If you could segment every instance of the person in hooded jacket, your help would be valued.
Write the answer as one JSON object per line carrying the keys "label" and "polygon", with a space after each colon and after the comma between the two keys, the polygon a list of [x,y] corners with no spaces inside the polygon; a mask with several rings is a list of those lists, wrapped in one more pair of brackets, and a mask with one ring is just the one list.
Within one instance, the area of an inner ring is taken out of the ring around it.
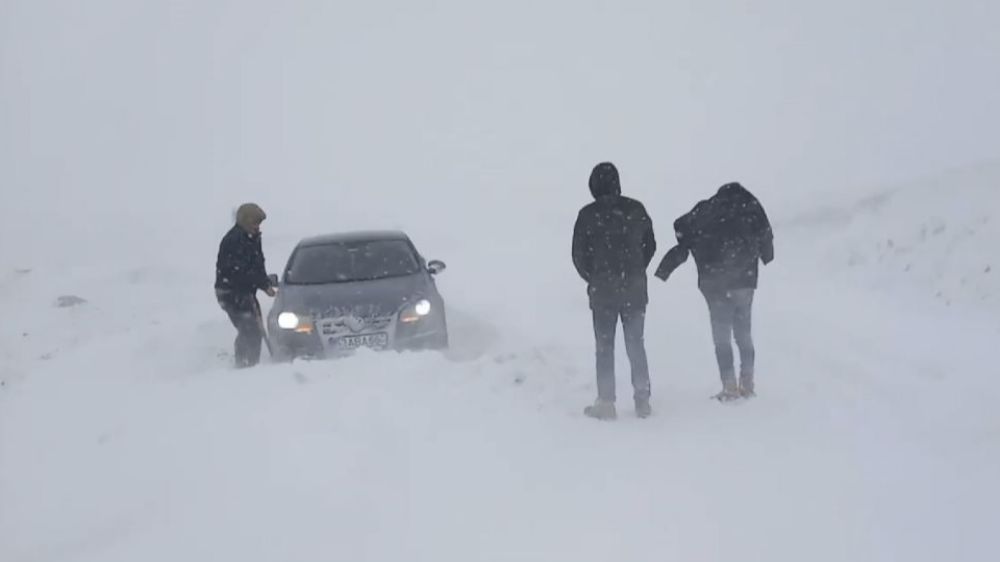
{"label": "person in hooded jacket", "polygon": [[236,214],[236,223],[221,240],[217,257],[215,289],[218,302],[238,332],[234,345],[235,364],[239,368],[251,367],[259,363],[264,332],[257,292],[262,291],[273,297],[276,292],[266,271],[261,238],[261,224],[266,218],[264,211],[255,203],[246,203],[239,207]]}
{"label": "person in hooded jacket", "polygon": [[636,414],[640,417],[650,416],[650,376],[644,342],[645,314],[648,302],[647,285],[647,269],[656,252],[656,242],[651,219],[641,202],[622,195],[618,170],[612,163],[606,162],[597,165],[592,171],[589,181],[590,190],[595,200],[581,209],[575,224],[572,247],[573,262],[579,275],[587,284],[596,342],[596,372],[598,396],[594,404],[584,409],[585,415],[599,419],[613,419],[617,417],[614,360],[617,323],[621,320],[627,352],[630,362]]}
{"label": "person in hooded jacket", "polygon": [[[724,390],[714,397],[721,401],[754,396],[755,349],[752,337],[752,305],[758,282],[758,261],[768,265],[774,258],[773,232],[765,210],[758,199],[741,184],[734,182],[723,185],[711,198],[701,201],[689,212],[674,222],[677,245],[670,249],[654,274],[665,282],[675,269],[686,261],[689,254],[693,255],[698,271],[698,285],[708,305],[716,357]],[[734,337],[740,354],[740,378],[736,379],[732,341]]]}

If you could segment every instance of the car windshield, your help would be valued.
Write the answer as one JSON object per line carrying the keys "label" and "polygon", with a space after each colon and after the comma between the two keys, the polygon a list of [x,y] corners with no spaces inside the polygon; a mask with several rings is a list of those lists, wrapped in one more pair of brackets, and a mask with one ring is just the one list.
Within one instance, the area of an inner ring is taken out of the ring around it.
{"label": "car windshield", "polygon": [[323,284],[370,280],[411,275],[419,272],[420,268],[417,258],[408,243],[403,240],[374,240],[317,245],[301,247],[296,251],[286,275],[286,281],[291,284]]}

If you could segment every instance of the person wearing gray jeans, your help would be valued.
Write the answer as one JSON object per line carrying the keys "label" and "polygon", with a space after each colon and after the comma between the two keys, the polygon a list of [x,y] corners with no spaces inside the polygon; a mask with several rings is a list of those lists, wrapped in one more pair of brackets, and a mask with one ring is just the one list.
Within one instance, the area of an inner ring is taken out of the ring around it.
{"label": "person wearing gray jeans", "polygon": [[615,342],[618,322],[622,322],[626,351],[631,364],[636,416],[643,418],[651,416],[649,366],[644,344],[645,314],[648,303],[648,287],[647,270],[656,252],[656,240],[651,219],[642,202],[622,195],[619,172],[612,162],[603,162],[593,168],[588,185],[594,200],[580,210],[574,228],[572,242],[572,261],[582,280],[586,282],[595,335],[597,398],[595,403],[584,408],[584,415],[597,419],[610,420],[617,418],[615,382]]}
{"label": "person wearing gray jeans", "polygon": [[[755,396],[754,372],[755,352],[752,336],[752,307],[758,280],[758,263],[768,264],[774,259],[773,232],[763,206],[748,190],[737,182],[721,186],[715,195],[698,203],[692,210],[674,222],[677,244],[667,252],[656,272],[656,277],[666,281],[675,269],[693,255],[698,271],[698,285],[708,304],[716,357],[724,390],[714,397],[722,401]],[[732,343],[734,337],[740,354],[740,380],[736,379]]]}

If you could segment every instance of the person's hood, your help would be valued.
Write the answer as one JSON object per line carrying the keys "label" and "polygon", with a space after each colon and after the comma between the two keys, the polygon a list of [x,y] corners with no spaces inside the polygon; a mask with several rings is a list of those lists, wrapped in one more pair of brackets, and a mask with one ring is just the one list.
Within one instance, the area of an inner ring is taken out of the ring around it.
{"label": "person's hood", "polygon": [[754,196],[738,182],[731,182],[721,186],[713,195],[706,199],[700,201],[686,214],[675,220],[674,229],[678,232],[694,232],[710,229],[721,221],[728,220],[736,216],[750,203],[754,201]]}
{"label": "person's hood", "polygon": [[720,187],[712,200],[713,205],[723,212],[732,212],[737,211],[752,202],[754,199],[753,195],[743,186],[737,182],[730,182]]}
{"label": "person's hood", "polygon": [[620,177],[617,169],[611,162],[604,162],[594,167],[589,180],[590,191],[595,199],[612,196],[617,196],[621,195]]}
{"label": "person's hood", "polygon": [[236,214],[236,224],[245,231],[250,233],[254,232],[255,227],[259,226],[266,218],[266,214],[260,206],[254,203],[245,203],[238,208]]}
{"label": "person's hood", "polygon": [[720,187],[715,195],[721,200],[728,201],[738,199],[746,199],[749,195],[749,191],[738,182],[730,182]]}

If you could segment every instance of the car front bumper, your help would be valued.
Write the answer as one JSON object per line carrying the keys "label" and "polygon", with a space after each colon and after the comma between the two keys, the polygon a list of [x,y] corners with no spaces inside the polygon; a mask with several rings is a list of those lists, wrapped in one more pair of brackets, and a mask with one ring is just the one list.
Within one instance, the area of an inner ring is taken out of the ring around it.
{"label": "car front bumper", "polygon": [[372,339],[364,337],[385,333],[384,344],[370,349],[378,351],[421,351],[447,348],[448,342],[448,334],[444,318],[433,315],[409,324],[393,321],[380,330],[362,330],[347,332],[332,328],[329,320],[320,320],[315,322],[311,331],[303,332],[281,329],[271,322],[268,336],[281,355],[289,359],[300,357],[317,358],[329,358],[349,355],[358,349],[369,347],[365,345],[344,347],[341,342],[353,339]]}

